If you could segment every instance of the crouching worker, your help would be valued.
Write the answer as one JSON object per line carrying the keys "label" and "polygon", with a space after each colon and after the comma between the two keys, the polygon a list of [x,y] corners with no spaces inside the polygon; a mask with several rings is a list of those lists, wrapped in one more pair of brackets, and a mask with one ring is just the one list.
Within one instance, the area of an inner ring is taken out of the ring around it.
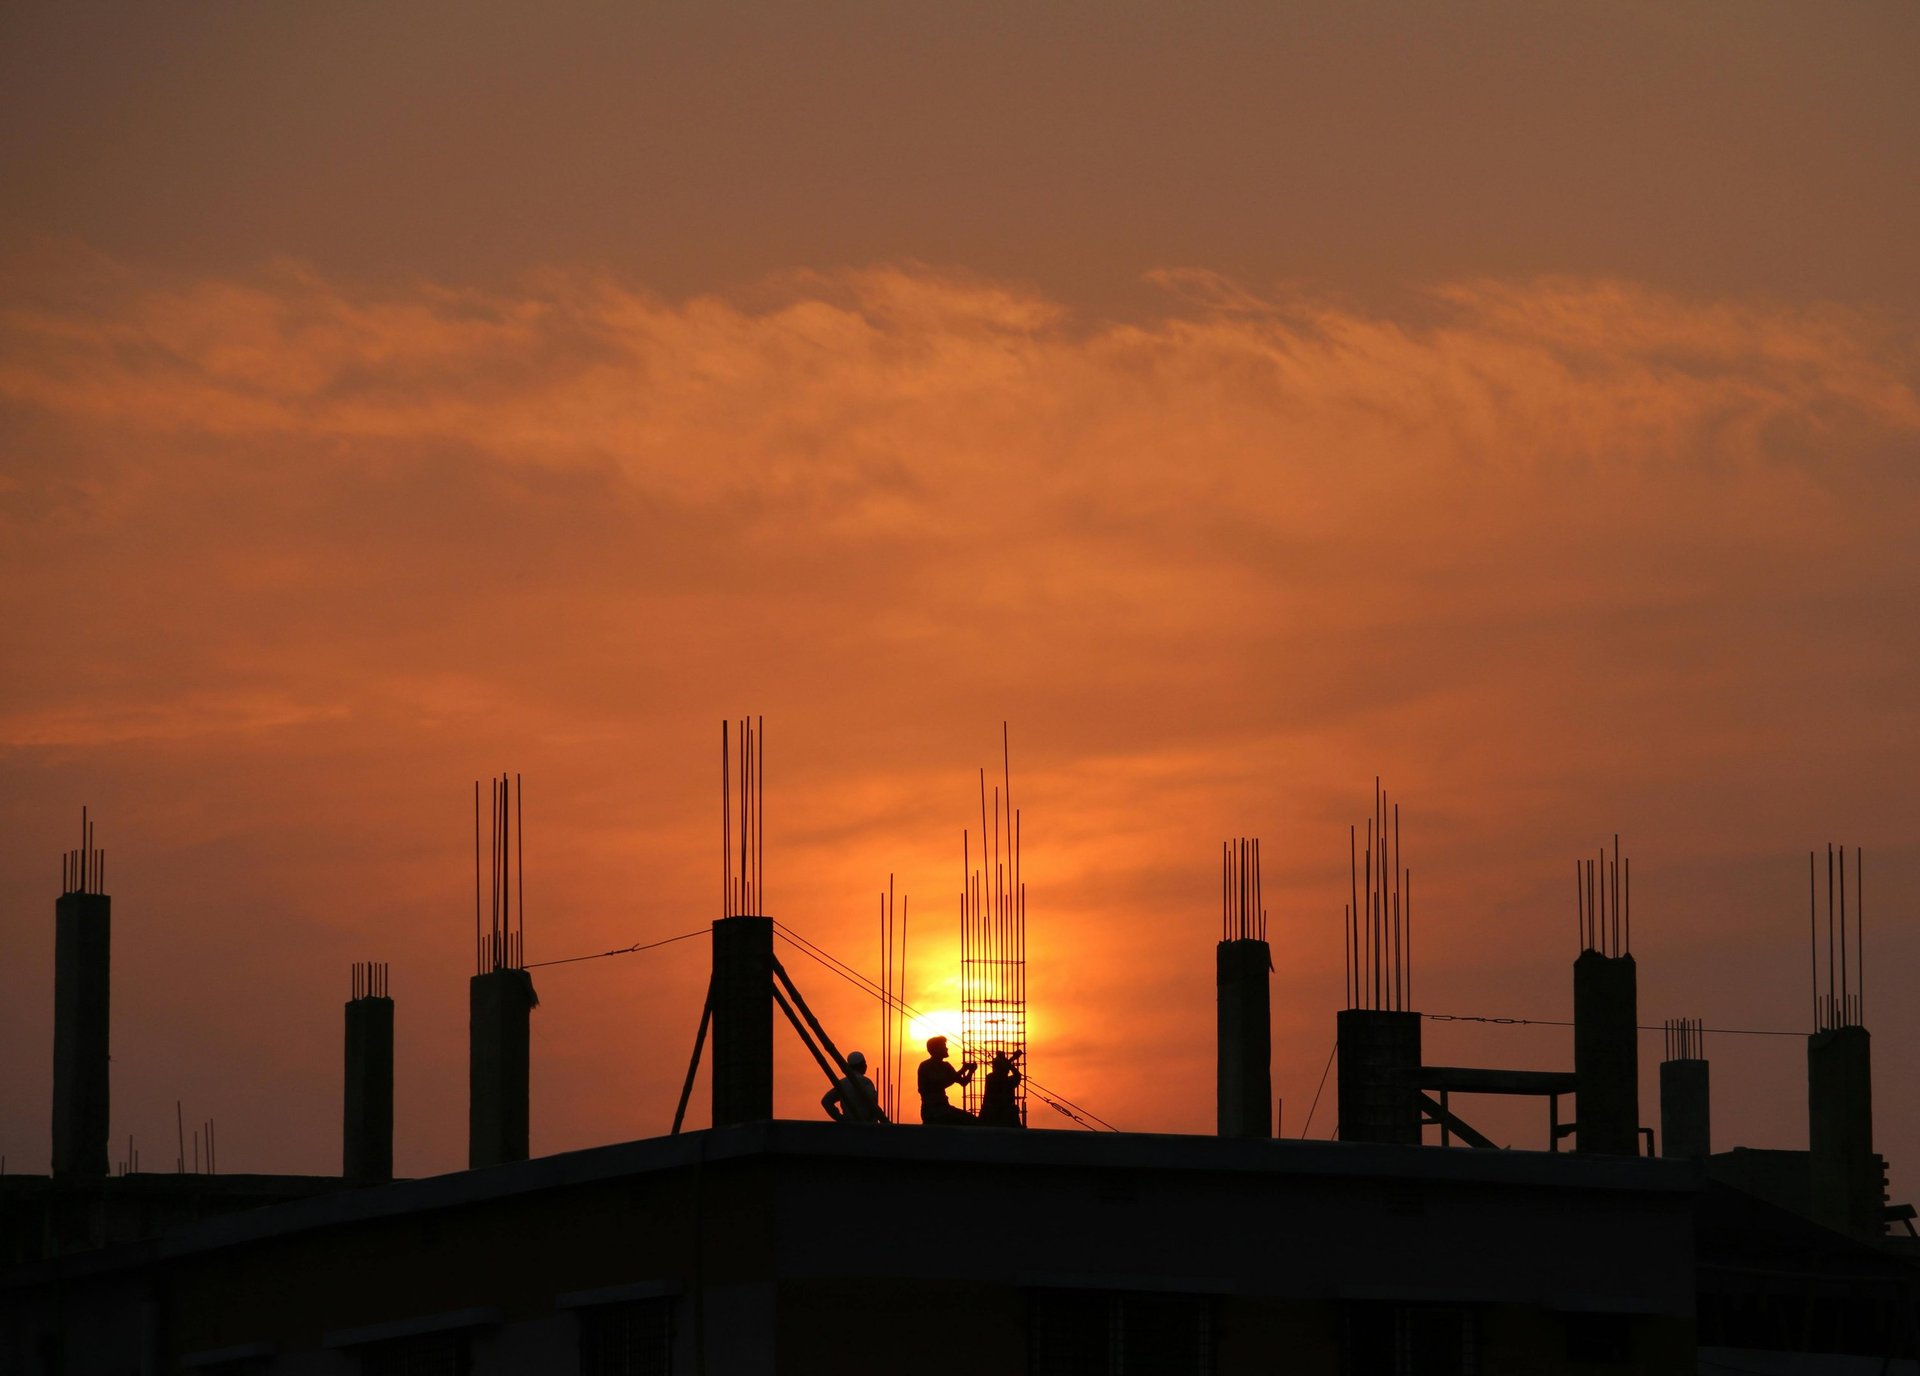
{"label": "crouching worker", "polygon": [[926,1125],[971,1125],[977,1122],[972,1114],[948,1103],[947,1090],[955,1084],[965,1086],[972,1081],[976,1068],[972,1063],[966,1063],[956,1070],[948,1061],[948,1044],[945,1036],[935,1036],[926,1043],[928,1058],[918,1067],[917,1082],[921,1105],[921,1120]]}
{"label": "crouching worker", "polygon": [[865,1074],[867,1063],[863,1053],[855,1050],[846,1057],[847,1076],[835,1082],[822,1098],[821,1103],[828,1116],[837,1122],[858,1123],[887,1123],[887,1118],[879,1107],[877,1091],[872,1081]]}
{"label": "crouching worker", "polygon": [[996,1051],[984,1085],[978,1119],[982,1125],[1020,1128],[1025,1126],[1021,1119],[1015,1091],[1022,1077],[1014,1062],[1021,1053],[1017,1050],[1011,1053]]}

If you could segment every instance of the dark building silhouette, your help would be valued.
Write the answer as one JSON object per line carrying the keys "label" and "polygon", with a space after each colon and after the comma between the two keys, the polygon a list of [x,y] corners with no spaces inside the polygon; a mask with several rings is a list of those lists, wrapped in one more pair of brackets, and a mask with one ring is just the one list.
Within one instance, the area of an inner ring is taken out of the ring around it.
{"label": "dark building silhouette", "polygon": [[[1439,1371],[1572,1371],[1566,1348],[1599,1324],[1640,1372],[1693,1372],[1693,1171],[1680,1164],[1314,1142],[920,1127],[851,1129],[825,1122],[740,1124],[277,1205],[177,1228],[164,1241],[165,1288],[153,1288],[154,1248],[119,1249],[10,1277],[0,1296],[1,1369],[38,1374],[37,1335],[60,1331],[68,1371],[239,1369],[273,1373],[409,1370],[589,1373],[609,1331],[623,1330],[654,1346],[643,1371],[925,1373],[1144,1371],[1164,1375],[1405,1369],[1375,1366],[1382,1335],[1414,1334]],[[83,1329],[60,1328],[59,1308],[115,1318]],[[1002,1227],[966,1226],[976,1203]]]}
{"label": "dark building silhouette", "polygon": [[60,895],[56,905],[53,1149],[53,1170],[56,1175],[103,1177],[107,1175],[110,1100],[109,1051],[111,899],[103,893],[71,892]]}
{"label": "dark building silhouette", "polygon": [[773,940],[773,920],[760,915],[734,915],[713,922],[711,1093],[712,1123],[722,1126],[770,1119],[773,1111]]}
{"label": "dark building silhouette", "polygon": [[392,1180],[393,1128],[394,1002],[387,992],[388,969],[383,963],[355,967],[353,996],[345,1006],[345,1034],[343,1116],[343,1179],[350,1184],[374,1184]]}
{"label": "dark building silhouette", "polygon": [[51,1169],[55,1176],[102,1178],[108,1174],[110,1082],[109,1056],[111,945],[111,900],[103,890],[105,853],[94,847],[92,826],[82,810],[82,847],[63,856],[63,890],[56,901],[52,1139]]}
{"label": "dark building silhouette", "polygon": [[1875,1236],[1883,1230],[1884,1164],[1873,1149],[1870,1037],[1864,1026],[1846,1025],[1811,1034],[1807,1044],[1809,1135],[1810,1201],[1813,1217],[1831,1229],[1859,1236]]}
{"label": "dark building silhouette", "polygon": [[1636,1156],[1640,1150],[1636,968],[1632,955],[1608,956],[1590,949],[1580,954],[1574,966],[1574,1072],[1577,1084],[1577,1149],[1583,1152]]}
{"label": "dark building silhouette", "polygon": [[469,1167],[480,1167],[528,1159],[530,1137],[530,1020],[537,1000],[530,975],[524,969],[500,968],[470,978],[470,1042]]}
{"label": "dark building silhouette", "polygon": [[1423,1135],[1417,1084],[1421,1067],[1421,1016],[1413,1011],[1349,1008],[1337,1014],[1339,1135],[1343,1141],[1418,1145]]}
{"label": "dark building silhouette", "polygon": [[1710,1066],[1704,1055],[1704,1034],[1697,1023],[1677,1019],[1667,1024],[1668,1054],[1659,1067],[1659,1086],[1661,1125],[1660,1150],[1663,1156],[1700,1160],[1711,1155]]}
{"label": "dark building silhouette", "polygon": [[1245,839],[1222,846],[1222,933],[1216,949],[1217,1053],[1217,1132],[1224,1137],[1269,1137],[1274,1131],[1271,1071],[1271,955],[1261,897],[1258,839]]}

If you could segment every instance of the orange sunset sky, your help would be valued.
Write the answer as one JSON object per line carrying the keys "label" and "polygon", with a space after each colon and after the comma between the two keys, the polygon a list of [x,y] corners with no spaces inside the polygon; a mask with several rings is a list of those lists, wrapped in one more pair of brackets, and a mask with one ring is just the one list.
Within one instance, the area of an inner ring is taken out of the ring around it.
{"label": "orange sunset sky", "polygon": [[[389,960],[398,1011],[396,1170],[412,1176],[464,1165],[473,780],[524,774],[530,962],[695,931],[718,915],[718,722],[766,718],[767,909],[848,961],[877,968],[876,897],[891,872],[911,903],[909,998],[955,1007],[960,842],[1007,720],[1026,848],[1034,1075],[1125,1129],[1211,1131],[1219,842],[1259,835],[1274,952],[1274,1088],[1298,1134],[1333,1045],[1350,825],[1367,817],[1376,773],[1399,800],[1421,916],[1414,1003],[1431,1013],[1567,1019],[1576,928],[1567,867],[1619,833],[1632,860],[1642,1022],[1808,1031],[1806,852],[1863,845],[1878,1138],[1902,1198],[1920,1183],[1920,1016],[1908,995],[1920,942],[1920,537],[1920,7],[1887,3],[1108,4],[6,6],[0,25],[0,1141],[9,1171],[46,1169],[57,860],[92,809],[114,899],[113,1132],[170,1169],[175,1117],[218,1120],[222,1170],[338,1171],[341,1012],[352,960]],[[703,942],[536,971],[533,1150],[552,1152],[666,1130],[706,984]],[[1804,1050],[1799,1038],[1713,1035],[1715,1146],[1805,1146]],[[1567,1067],[1568,1028],[1428,1022],[1430,1062]],[[789,966],[844,1050],[873,1043],[875,1005],[802,959]],[[1544,1109],[1455,1101],[1499,1141],[1544,1147]],[[782,1031],[780,1111],[814,1116],[818,1074]],[[1658,1033],[1642,1038],[1644,1122],[1657,1123]]]}

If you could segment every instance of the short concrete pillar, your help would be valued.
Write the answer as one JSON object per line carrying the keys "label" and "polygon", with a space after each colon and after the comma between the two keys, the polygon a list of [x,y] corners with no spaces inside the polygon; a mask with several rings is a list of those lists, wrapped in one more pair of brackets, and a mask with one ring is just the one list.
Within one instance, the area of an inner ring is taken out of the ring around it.
{"label": "short concrete pillar", "polygon": [[538,1004],[531,979],[526,970],[507,967],[474,976],[470,981],[470,1085],[469,1168],[529,1159],[529,1089],[530,1012]]}
{"label": "short concrete pillar", "polygon": [[713,922],[711,1058],[712,1122],[715,1127],[772,1119],[773,1113],[773,923],[769,917],[742,914]]}
{"label": "short concrete pillar", "polygon": [[1880,1164],[1873,1149],[1870,1037],[1864,1026],[1848,1025],[1813,1034],[1808,1040],[1809,1146],[1812,1212],[1816,1220],[1836,1230],[1864,1238],[1883,1234]]}
{"label": "short concrete pillar", "polygon": [[111,899],[106,894],[80,891],[61,894],[56,901],[52,1139],[52,1174],[69,1177],[104,1177],[108,1174],[109,1108],[110,1103],[109,1046]]}
{"label": "short concrete pillar", "polygon": [[343,1130],[343,1176],[348,1184],[378,1184],[393,1179],[393,1096],[394,1002],[389,996],[359,996],[345,1003],[345,1040]]}
{"label": "short concrete pillar", "polygon": [[1589,948],[1580,955],[1574,964],[1574,1053],[1577,1106],[1576,1150],[1587,1153],[1638,1155],[1640,1150],[1637,1057],[1637,979],[1634,958],[1629,954],[1611,957]]}
{"label": "short concrete pillar", "polygon": [[1661,1126],[1660,1153],[1663,1157],[1703,1160],[1710,1155],[1710,1086],[1709,1063],[1706,1059],[1687,1058],[1663,1061],[1659,1069]]}
{"label": "short concrete pillar", "polygon": [[1272,959],[1267,941],[1243,938],[1218,943],[1216,967],[1217,1000],[1217,1131],[1222,1137],[1272,1137],[1270,972]]}
{"label": "short concrete pillar", "polygon": [[1422,1140],[1421,1116],[1416,1081],[1421,1064],[1421,1020],[1418,1012],[1363,1009],[1347,1009],[1337,1013],[1339,1133],[1340,1140],[1419,1145]]}

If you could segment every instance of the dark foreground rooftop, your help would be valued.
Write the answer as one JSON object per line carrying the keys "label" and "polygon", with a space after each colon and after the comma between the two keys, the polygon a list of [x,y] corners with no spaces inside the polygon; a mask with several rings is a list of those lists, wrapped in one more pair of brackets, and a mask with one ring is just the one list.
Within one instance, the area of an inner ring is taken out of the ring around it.
{"label": "dark foreground rooftop", "polygon": [[[311,1372],[376,1370],[403,1346],[451,1353],[471,1371],[1068,1371],[1094,1360],[1099,1370],[1342,1371],[1375,1345],[1413,1344],[1518,1370],[1564,1370],[1568,1351],[1625,1346],[1639,1371],[1692,1371],[1698,1167],[1671,1161],[1281,1140],[765,1122],[585,1150],[456,1174],[314,1195],[187,1224],[157,1237],[15,1267],[0,1284],[0,1364],[14,1371],[219,1369]],[[589,1360],[612,1329],[636,1332],[665,1365],[600,1367]],[[1130,1332],[1134,1364],[1109,1363]],[[1149,1346],[1167,1359],[1139,1366]]]}

